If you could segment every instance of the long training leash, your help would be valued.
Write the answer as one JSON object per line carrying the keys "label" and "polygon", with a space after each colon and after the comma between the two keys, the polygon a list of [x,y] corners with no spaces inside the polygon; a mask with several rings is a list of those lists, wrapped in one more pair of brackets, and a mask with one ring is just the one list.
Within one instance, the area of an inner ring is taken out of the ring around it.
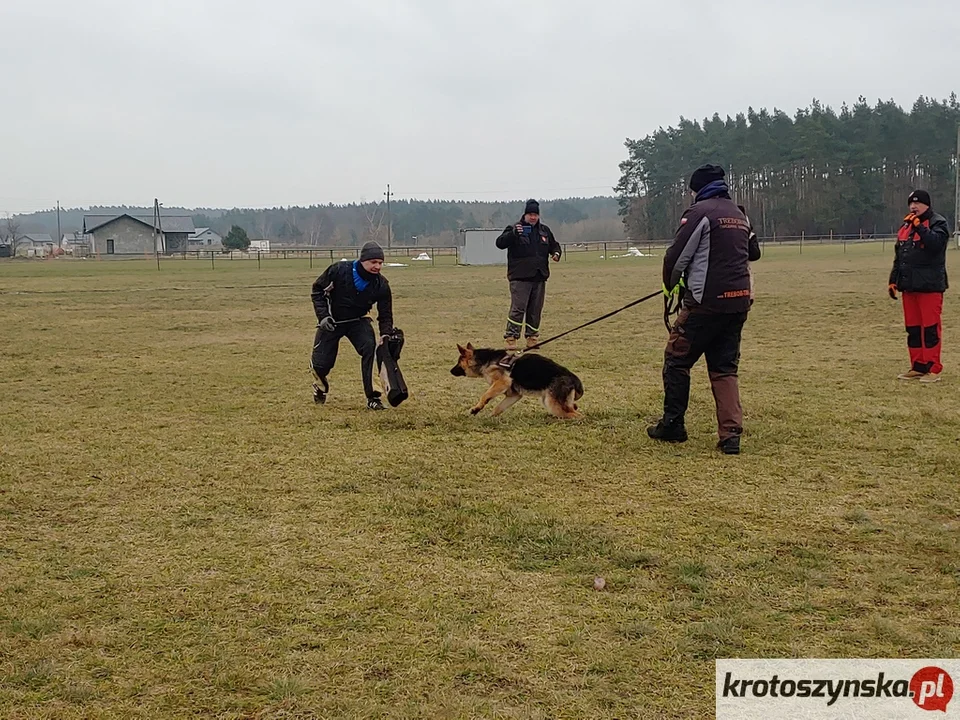
{"label": "long training leash", "polygon": [[[661,295],[663,291],[657,291],[631,302],[624,306],[580,325],[527,348],[518,351],[513,357],[514,359],[526,352],[536,350],[551,342],[613,316],[628,309]],[[669,325],[666,314],[665,319],[669,331]],[[668,302],[669,298],[665,298],[665,304]]]}

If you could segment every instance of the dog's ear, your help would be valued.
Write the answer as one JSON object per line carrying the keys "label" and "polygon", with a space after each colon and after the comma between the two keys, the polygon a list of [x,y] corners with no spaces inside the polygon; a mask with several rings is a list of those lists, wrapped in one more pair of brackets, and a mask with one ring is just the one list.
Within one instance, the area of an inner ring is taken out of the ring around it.
{"label": "dog's ear", "polygon": [[472,343],[468,342],[466,350],[470,351],[474,350]]}
{"label": "dog's ear", "polygon": [[457,344],[457,348],[459,352],[460,355],[462,356],[466,354],[466,349],[461,346],[462,345]]}

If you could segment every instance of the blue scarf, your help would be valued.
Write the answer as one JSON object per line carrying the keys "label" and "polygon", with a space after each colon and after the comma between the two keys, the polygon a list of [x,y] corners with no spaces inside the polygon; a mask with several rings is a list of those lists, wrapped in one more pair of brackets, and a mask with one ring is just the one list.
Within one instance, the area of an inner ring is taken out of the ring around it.
{"label": "blue scarf", "polygon": [[716,180],[703,187],[697,194],[694,201],[697,202],[729,193],[729,188],[724,180]]}
{"label": "blue scarf", "polygon": [[358,271],[359,260],[353,262],[352,267],[354,284],[358,292],[362,292],[369,286],[369,282],[361,277]]}

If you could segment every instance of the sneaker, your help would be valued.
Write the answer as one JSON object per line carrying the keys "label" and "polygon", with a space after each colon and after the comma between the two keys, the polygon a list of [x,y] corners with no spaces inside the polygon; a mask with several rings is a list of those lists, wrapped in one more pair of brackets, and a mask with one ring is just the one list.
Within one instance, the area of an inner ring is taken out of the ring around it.
{"label": "sneaker", "polygon": [[504,338],[505,342],[505,349],[509,352],[515,352],[518,348],[517,344],[518,338],[516,337],[509,336]]}
{"label": "sneaker", "polygon": [[324,404],[326,400],[326,394],[317,384],[313,384],[313,399],[316,404]]}
{"label": "sneaker", "polygon": [[655,426],[651,426],[647,428],[647,434],[651,439],[669,442],[685,442],[688,438],[685,428],[682,424],[678,425],[665,425],[661,419]]}
{"label": "sneaker", "polygon": [[913,380],[923,378],[926,374],[912,369],[905,373],[898,375],[898,379],[903,380]]}
{"label": "sneaker", "polygon": [[740,454],[740,436],[733,436],[719,442],[718,443],[717,448],[723,453],[729,455],[736,455]]}
{"label": "sneaker", "polygon": [[922,376],[918,381],[925,384],[934,383],[940,381],[941,377],[939,373],[929,373]]}
{"label": "sneaker", "polygon": [[380,398],[381,397],[373,397],[368,399],[367,404],[367,408],[371,410],[384,410],[385,408]]}
{"label": "sneaker", "polygon": [[530,336],[526,338],[526,348],[529,349],[533,347],[534,345],[538,344],[540,340],[539,336]]}

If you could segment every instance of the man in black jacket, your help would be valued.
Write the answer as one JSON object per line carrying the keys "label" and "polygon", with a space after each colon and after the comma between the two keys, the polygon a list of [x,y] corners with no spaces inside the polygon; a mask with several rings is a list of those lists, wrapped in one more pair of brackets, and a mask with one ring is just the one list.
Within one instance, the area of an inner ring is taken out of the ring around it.
{"label": "man in black jacket", "polygon": [[946,251],[950,235],[946,219],[932,211],[930,196],[925,190],[916,190],[908,197],[909,211],[900,229],[895,247],[895,257],[888,284],[890,298],[896,299],[898,289],[902,294],[908,349],[912,365],[910,370],[898,376],[902,380],[918,380],[924,384],[939,381],[941,370],[942,325],[941,318],[944,292],[948,289],[946,266]]}
{"label": "man in black jacket", "polygon": [[690,188],[695,194],[695,201],[684,213],[674,240],[664,255],[662,280],[665,295],[670,296],[684,288],[681,309],[669,336],[664,357],[663,377],[665,394],[663,416],[657,425],[647,428],[652,439],[671,442],[684,442],[687,438],[684,419],[689,399],[691,369],[703,354],[706,358],[709,378],[715,400],[720,450],[727,454],[739,454],[742,419],[738,382],[741,333],[751,305],[750,224],[745,215],[730,197],[722,167],[706,165],[697,169],[691,177]]}
{"label": "man in black jacket", "polygon": [[527,348],[539,342],[541,318],[545,297],[545,284],[550,275],[549,258],[559,262],[562,250],[549,227],[540,221],[540,209],[537,200],[527,200],[522,218],[514,226],[508,226],[496,240],[496,247],[507,250],[507,271],[510,287],[511,305],[504,337],[508,350],[516,350],[516,343],[525,327]]}
{"label": "man in black jacket", "polygon": [[329,387],[327,376],[335,364],[340,340],[346,336],[361,357],[361,375],[368,408],[372,410],[384,410],[380,392],[373,390],[373,368],[377,344],[372,327],[372,320],[368,315],[373,305],[377,305],[381,342],[389,340],[394,334],[391,288],[386,278],[380,274],[385,254],[376,242],[368,242],[363,247],[358,260],[333,263],[313,283],[311,296],[318,323],[311,359],[311,368],[321,386],[314,384],[314,401],[321,404],[325,402]]}

